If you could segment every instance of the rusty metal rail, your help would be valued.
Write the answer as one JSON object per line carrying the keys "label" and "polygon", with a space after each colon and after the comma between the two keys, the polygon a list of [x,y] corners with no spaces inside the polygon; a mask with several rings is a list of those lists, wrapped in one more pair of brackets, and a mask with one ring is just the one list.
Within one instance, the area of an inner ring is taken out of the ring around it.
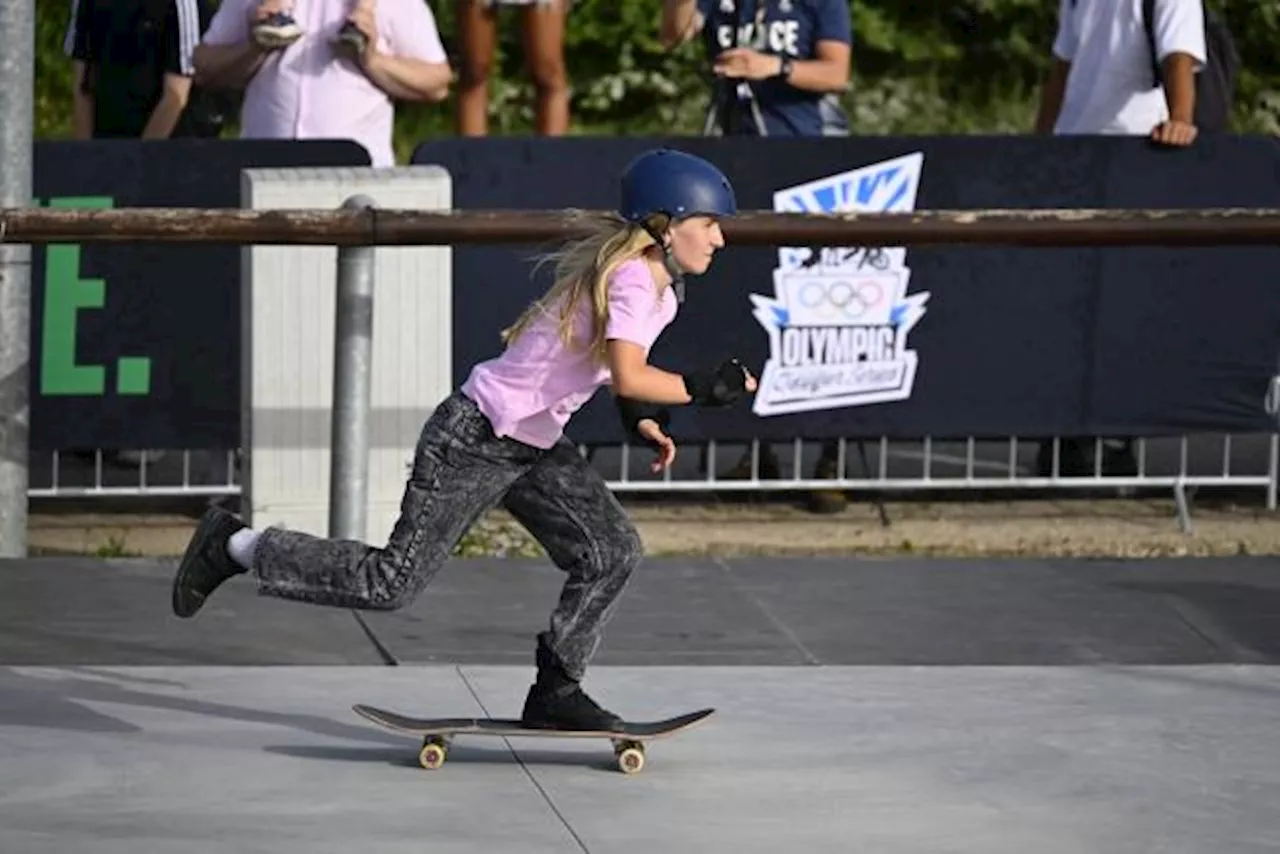
{"label": "rusty metal rail", "polygon": [[[133,208],[101,210],[0,208],[0,241],[25,244],[159,241],[175,243],[250,245],[447,245],[532,243],[572,237],[583,232],[587,216],[603,213],[590,211],[543,211],[291,210],[260,211],[239,209]],[[1270,245],[1280,243],[1280,209],[1231,209],[1176,210],[1081,209],[939,210],[894,214],[877,213],[805,214],[747,211],[723,224],[728,242],[739,245],[1014,245],[1052,247]]]}
{"label": "rusty metal rail", "polygon": [[[64,209],[0,208],[0,242],[27,245],[58,243],[159,243],[216,245],[407,246],[449,246],[541,243],[580,235],[602,211],[429,211],[346,207],[342,209],[274,210],[171,208]],[[804,214],[749,210],[722,223],[729,244],[751,246],[848,246],[995,245],[1035,247],[1112,247],[1143,246],[1192,247],[1280,245],[1280,209],[1086,209],[932,210],[903,213]],[[890,455],[885,437],[879,459],[880,476],[841,481],[805,480],[797,474],[789,482],[760,480],[758,470],[748,482],[701,476],[678,485],[688,489],[723,488],[741,489],[850,487],[876,489],[1088,485],[1119,485],[1114,478],[1027,477],[1018,467],[1016,442],[1007,455],[1007,469],[993,475],[978,475],[1000,461],[976,457],[969,439],[961,479],[936,477],[933,466],[958,457],[934,453],[926,438],[923,478],[897,472],[905,452]],[[1186,466],[1187,443],[1184,438],[1178,471],[1156,476],[1141,472],[1128,486],[1172,485],[1184,529],[1189,521],[1184,489],[1196,485],[1266,485],[1268,506],[1274,509],[1280,476],[1280,438],[1268,435],[1267,471],[1244,474],[1233,470],[1226,450],[1222,474],[1190,472]],[[141,490],[183,494],[239,492],[234,482],[195,486],[187,475],[190,459],[184,454],[181,486],[150,487],[144,462]],[[114,494],[128,488],[103,485],[101,456],[92,488],[60,485],[58,457],[54,457],[52,485],[45,494]],[[637,484],[623,475],[616,488],[672,489],[672,482]],[[358,496],[356,483],[339,486]]]}

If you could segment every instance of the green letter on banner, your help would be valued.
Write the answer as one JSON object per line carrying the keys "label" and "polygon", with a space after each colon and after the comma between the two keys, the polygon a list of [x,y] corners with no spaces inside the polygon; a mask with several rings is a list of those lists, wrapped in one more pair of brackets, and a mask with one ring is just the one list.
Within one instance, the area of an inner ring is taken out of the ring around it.
{"label": "green letter on banner", "polygon": [[[76,362],[77,336],[77,316],[80,309],[102,309],[105,305],[105,282],[101,279],[81,279],[80,274],[80,246],[60,244],[47,247],[41,366],[41,393],[45,395],[102,395],[105,391],[105,368],[100,365],[81,365]],[[92,196],[88,197],[63,197],[50,199],[50,207],[65,208],[112,208],[114,200],[110,197]]]}

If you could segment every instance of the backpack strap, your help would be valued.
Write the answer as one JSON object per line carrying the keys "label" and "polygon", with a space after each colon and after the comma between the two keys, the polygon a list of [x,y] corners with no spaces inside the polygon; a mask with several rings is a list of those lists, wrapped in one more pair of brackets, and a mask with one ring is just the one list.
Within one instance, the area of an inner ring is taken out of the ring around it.
{"label": "backpack strap", "polygon": [[1143,0],[1142,9],[1143,23],[1151,58],[1152,74],[1152,88],[1158,88],[1162,81],[1162,72],[1158,56],[1154,29],[1155,5],[1155,0]]}

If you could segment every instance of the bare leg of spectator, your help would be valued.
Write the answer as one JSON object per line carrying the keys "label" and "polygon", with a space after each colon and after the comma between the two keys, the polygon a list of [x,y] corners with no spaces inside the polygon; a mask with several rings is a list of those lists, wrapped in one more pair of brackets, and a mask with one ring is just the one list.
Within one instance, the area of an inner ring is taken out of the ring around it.
{"label": "bare leg of spectator", "polygon": [[462,136],[483,136],[487,134],[488,87],[496,41],[496,8],[487,7],[481,0],[459,0],[456,7],[461,54],[460,80],[457,90],[457,131]]}
{"label": "bare leg of spectator", "polygon": [[569,88],[563,48],[566,10],[565,0],[527,4],[523,10],[523,29],[526,60],[536,90],[535,131],[542,135],[564,135],[569,129]]}

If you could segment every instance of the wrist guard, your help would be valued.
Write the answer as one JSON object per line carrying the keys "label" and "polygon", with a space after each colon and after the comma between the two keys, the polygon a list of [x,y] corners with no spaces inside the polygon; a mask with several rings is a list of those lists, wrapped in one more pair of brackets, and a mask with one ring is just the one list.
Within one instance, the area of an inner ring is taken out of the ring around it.
{"label": "wrist guard", "polygon": [[736,401],[745,393],[746,383],[746,370],[737,359],[731,359],[724,362],[712,371],[698,371],[683,375],[686,390],[695,405],[708,406],[726,406]]}
{"label": "wrist guard", "polygon": [[636,400],[616,395],[615,399],[628,440],[649,445],[654,445],[648,438],[642,436],[637,429],[640,421],[647,419],[655,420],[665,434],[670,421],[670,413],[668,409],[660,405]]}

